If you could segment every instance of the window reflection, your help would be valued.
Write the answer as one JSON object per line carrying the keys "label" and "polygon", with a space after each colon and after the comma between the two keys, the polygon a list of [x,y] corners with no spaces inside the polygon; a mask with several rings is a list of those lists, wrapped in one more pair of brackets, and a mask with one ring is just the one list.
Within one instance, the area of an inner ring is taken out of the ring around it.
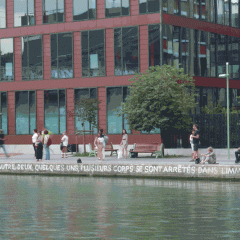
{"label": "window reflection", "polygon": [[21,92],[16,92],[15,95],[15,108],[16,128],[16,134],[31,134],[32,132],[36,127],[36,104],[35,91],[23,91]]}
{"label": "window reflection", "polygon": [[159,12],[160,8],[159,7],[159,0],[139,0],[139,11],[140,15],[142,13],[152,13]]}
{"label": "window reflection", "polygon": [[53,23],[64,22],[65,15],[64,17],[65,10],[65,6],[64,8],[65,1],[63,0],[43,0],[43,23]]}
{"label": "window reflection", "polygon": [[44,93],[44,105],[45,127],[51,131],[55,134],[60,134],[65,131],[66,131],[66,103],[65,90],[45,90]]}
{"label": "window reflection", "polygon": [[22,79],[25,80],[29,80],[42,79],[43,77],[43,71],[42,50],[42,35],[36,35],[34,36],[28,36],[22,37]]}
{"label": "window reflection", "polygon": [[105,74],[105,47],[104,34],[104,30],[95,30],[91,31],[83,31],[81,36],[82,42],[82,75],[86,77],[91,76],[104,76]]}
{"label": "window reflection", "polygon": [[79,21],[80,20],[95,19],[96,17],[96,0],[73,0],[73,20]]}
{"label": "window reflection", "polygon": [[153,66],[160,65],[160,29],[159,25],[151,25],[148,27],[149,41],[149,66]]}
{"label": "window reflection", "polygon": [[134,74],[139,71],[138,61],[138,28],[136,27],[128,27],[124,28],[118,28],[114,29],[114,46],[115,68],[115,75],[123,75]]}
{"label": "window reflection", "polygon": [[6,38],[0,40],[1,50],[1,81],[10,81],[14,79],[14,73],[13,50],[13,38]]}
{"label": "window reflection", "polygon": [[0,0],[0,28],[6,28],[6,0]]}
{"label": "window reflection", "polygon": [[34,0],[14,0],[14,25],[15,27],[22,26],[35,25],[35,17],[34,4]]}
{"label": "window reflection", "polygon": [[[75,101],[80,101],[78,100],[86,98],[89,99],[96,99],[97,97],[97,89],[95,88],[86,88],[84,89],[75,89]],[[77,131],[83,130],[82,123],[78,117],[76,115],[75,117],[75,129],[79,130]],[[85,121],[87,122],[84,122],[85,130],[91,130],[89,122]],[[97,134],[97,128],[94,128],[94,134]],[[77,114],[77,112],[75,109],[75,113]],[[96,115],[97,117],[97,113],[96,111]],[[89,134],[91,133],[87,133],[85,134]],[[76,108],[76,103],[75,106]]]}
{"label": "window reflection", "polygon": [[119,117],[115,114],[117,109],[121,109],[121,104],[126,98],[129,93],[128,92],[128,88],[126,87],[111,87],[107,88],[107,132],[110,134],[120,134],[122,133],[122,129],[126,129],[129,134],[130,131],[129,126],[122,116]]}
{"label": "window reflection", "polygon": [[73,59],[72,61],[73,55],[73,48],[72,44],[73,38],[72,33],[61,33],[57,34],[52,34],[51,37],[51,77],[54,78],[72,78],[73,76]]}
{"label": "window reflection", "polygon": [[3,129],[4,130],[4,134],[7,134],[8,132],[8,116],[7,105],[8,107],[7,102],[7,93],[5,92],[0,92],[0,110],[2,114],[2,115],[0,119],[0,129]]}
{"label": "window reflection", "polygon": [[231,0],[231,25],[233,27],[239,27],[239,1],[237,0]]}

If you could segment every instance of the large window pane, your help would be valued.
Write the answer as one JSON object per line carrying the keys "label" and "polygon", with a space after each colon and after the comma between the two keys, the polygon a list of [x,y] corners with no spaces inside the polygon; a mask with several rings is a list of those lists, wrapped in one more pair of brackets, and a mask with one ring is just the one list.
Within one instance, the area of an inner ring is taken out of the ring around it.
{"label": "large window pane", "polygon": [[190,44],[189,43],[190,37],[189,33],[189,29],[185,28],[182,28],[182,44],[181,48],[182,47],[181,51],[182,55],[182,66],[184,69],[186,74],[190,72],[190,68],[189,55]]}
{"label": "large window pane", "polygon": [[239,77],[239,38],[232,37],[228,36],[229,40],[231,39],[231,41],[229,41],[228,52],[228,59],[230,66],[230,78],[233,78],[238,79]]}
{"label": "large window pane", "polygon": [[171,65],[173,60],[173,43],[172,39],[173,33],[173,26],[165,24],[163,24],[163,64],[167,64]]}
{"label": "large window pane", "polygon": [[0,0],[0,28],[6,28],[6,0]]}
{"label": "large window pane", "polygon": [[223,1],[225,0],[217,0],[217,23],[220,24],[224,24],[224,3]]}
{"label": "large window pane", "polygon": [[153,66],[160,65],[160,29],[159,25],[150,25],[148,29],[149,39],[149,66]]}
{"label": "large window pane", "polygon": [[55,134],[60,134],[64,131],[66,131],[66,111],[65,94],[65,90],[45,90],[44,93],[44,105],[45,123],[45,127],[51,131]]}
{"label": "large window pane", "polygon": [[14,79],[14,69],[13,54],[14,56],[13,49],[13,38],[7,38],[5,39],[0,39],[1,51],[1,81],[10,81]]}
{"label": "large window pane", "polygon": [[105,47],[104,34],[104,30],[96,30],[92,31],[82,32],[82,64],[83,76],[104,76],[105,74]]}
{"label": "large window pane", "polygon": [[[97,97],[97,89],[95,88],[88,88],[84,89],[75,89],[75,100],[76,102],[80,100],[81,99],[96,99]],[[82,123],[80,119],[76,116],[75,117],[75,127],[78,131],[83,130]],[[86,130],[91,130],[89,122],[85,121],[84,123],[85,129]],[[97,128],[94,128],[94,134],[97,134]],[[77,112],[75,108],[75,112],[77,115]],[[76,105],[75,103],[75,107],[76,109]],[[96,115],[97,117],[97,113],[96,111]],[[91,133],[87,133],[85,134],[89,134]]]}
{"label": "large window pane", "polygon": [[78,20],[83,20],[92,19],[96,18],[96,0],[73,0],[73,20],[80,21]]}
{"label": "large window pane", "polygon": [[35,129],[36,127],[36,109],[35,92],[33,91],[27,92],[29,91],[23,91],[21,92],[16,92],[15,95],[15,104],[16,124],[16,134],[31,134],[34,128]]}
{"label": "large window pane", "polygon": [[116,111],[117,109],[121,109],[121,104],[126,98],[129,93],[127,87],[110,87],[108,88],[107,89],[107,132],[110,134],[120,134],[122,133],[122,129],[126,129],[128,133],[130,132],[129,125],[128,125],[126,120],[121,115],[120,117],[116,116]]}
{"label": "large window pane", "polygon": [[238,27],[239,25],[239,0],[231,0],[231,26],[234,27]]}
{"label": "large window pane", "polygon": [[140,15],[142,13],[152,13],[159,12],[159,0],[139,0],[139,11]]}
{"label": "large window pane", "polygon": [[73,51],[72,40],[73,38],[72,33],[60,33],[58,34],[52,34],[51,37],[51,77],[54,78],[72,78],[73,76]]}
{"label": "large window pane", "polygon": [[9,133],[8,132],[8,122],[7,101],[7,94],[6,92],[2,92],[1,94],[0,92],[0,110],[2,114],[2,116],[0,118],[0,129],[3,129],[5,134]]}
{"label": "large window pane", "polygon": [[189,17],[190,6],[189,1],[190,0],[181,0],[181,15],[184,16]]}
{"label": "large window pane", "polygon": [[179,68],[179,54],[180,38],[180,28],[178,27],[174,27],[173,38],[173,65],[177,68]]}
{"label": "large window pane", "polygon": [[43,70],[42,49],[42,35],[36,35],[34,36],[28,36],[22,37],[22,79],[25,80],[29,80],[42,79],[43,77]]}
{"label": "large window pane", "polygon": [[64,4],[64,0],[43,0],[43,23],[51,23],[64,22],[64,15],[65,11]]}

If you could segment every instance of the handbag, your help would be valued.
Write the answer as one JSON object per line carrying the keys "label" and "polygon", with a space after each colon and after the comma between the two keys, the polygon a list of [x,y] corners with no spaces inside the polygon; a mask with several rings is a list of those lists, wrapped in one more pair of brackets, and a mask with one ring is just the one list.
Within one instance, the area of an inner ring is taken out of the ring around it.
{"label": "handbag", "polygon": [[60,145],[60,150],[64,149],[63,148],[63,142],[61,142]]}

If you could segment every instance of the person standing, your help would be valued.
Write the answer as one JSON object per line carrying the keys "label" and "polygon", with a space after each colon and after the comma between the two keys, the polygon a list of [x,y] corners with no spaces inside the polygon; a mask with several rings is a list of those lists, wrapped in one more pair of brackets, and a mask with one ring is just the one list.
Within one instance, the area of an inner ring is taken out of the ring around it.
{"label": "person standing", "polygon": [[41,130],[40,132],[39,130],[37,139],[35,143],[36,153],[36,157],[37,161],[41,160],[42,162],[43,150],[43,137],[41,133]]}
{"label": "person standing", "polygon": [[61,142],[63,143],[62,153],[62,157],[63,159],[65,155],[66,159],[68,157],[67,154],[68,139],[68,135],[67,137],[65,130],[62,135],[64,136],[61,138]]}
{"label": "person standing", "polygon": [[193,141],[194,147],[193,145],[194,151],[194,158],[196,164],[197,162],[197,165],[200,161],[199,154],[198,148],[199,150],[199,145],[200,133],[198,129],[198,128],[197,124],[195,124],[193,125],[194,135],[191,137],[193,137]]}
{"label": "person standing", "polygon": [[9,156],[6,151],[5,144],[3,143],[7,140],[4,138],[4,132],[1,128],[0,133],[0,147],[4,149],[3,150],[7,158],[9,157]]}
{"label": "person standing", "polygon": [[50,160],[50,155],[49,146],[47,144],[50,137],[50,135],[49,135],[47,130],[45,130],[44,133],[44,139],[43,137],[44,141],[43,139],[44,144],[45,154],[45,158],[46,160]]}
{"label": "person standing", "polygon": [[124,129],[123,128],[122,135],[122,140],[120,144],[121,147],[122,145],[122,156],[124,156],[124,150],[125,152],[125,157],[127,160],[127,154],[128,154],[127,150],[128,144],[128,138],[127,131]]}
{"label": "person standing", "polygon": [[189,139],[190,141],[192,152],[192,160],[190,160],[190,162],[194,161],[194,146],[193,142],[194,130],[192,130],[192,134],[191,134]]}
{"label": "person standing", "polygon": [[98,135],[95,139],[94,143],[97,148],[97,157],[102,163],[103,159],[103,154],[104,144],[103,146],[104,140],[104,135],[103,137],[101,130],[100,132],[99,130]]}
{"label": "person standing", "polygon": [[34,153],[35,158],[36,156],[36,152],[35,143],[37,139],[38,135],[37,133],[37,129],[34,129],[33,132],[32,141],[35,155]]}

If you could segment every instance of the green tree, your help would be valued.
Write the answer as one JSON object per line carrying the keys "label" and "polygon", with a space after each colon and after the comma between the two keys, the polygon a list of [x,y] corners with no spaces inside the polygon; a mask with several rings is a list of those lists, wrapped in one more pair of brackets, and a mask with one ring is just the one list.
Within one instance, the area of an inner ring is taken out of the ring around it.
{"label": "green tree", "polygon": [[190,131],[192,122],[189,113],[196,106],[195,101],[195,87],[193,78],[185,74],[183,68],[178,69],[169,65],[159,66],[152,67],[144,73],[136,74],[133,79],[128,80],[131,81],[130,93],[122,105],[122,109],[118,112],[118,115],[123,114],[131,128],[140,131],[145,131],[149,132],[156,128],[161,128],[161,136],[164,142],[164,138],[166,134],[181,132],[185,130]]}

